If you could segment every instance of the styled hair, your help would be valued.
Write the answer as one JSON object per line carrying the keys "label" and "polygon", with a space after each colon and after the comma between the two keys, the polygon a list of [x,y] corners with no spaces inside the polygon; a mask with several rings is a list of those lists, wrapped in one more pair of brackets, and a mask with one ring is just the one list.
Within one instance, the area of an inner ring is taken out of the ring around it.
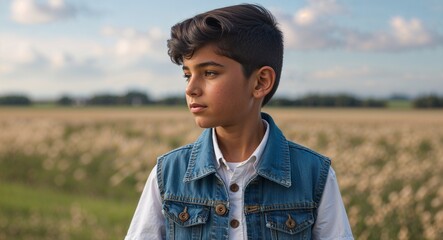
{"label": "styled hair", "polygon": [[178,23],[171,28],[171,38],[167,41],[168,53],[172,62],[178,65],[182,65],[184,59],[188,59],[192,57],[195,51],[208,44],[214,44],[216,47],[216,53],[239,62],[242,66],[245,77],[249,78],[254,71],[264,66],[272,67],[276,74],[276,78],[273,88],[265,97],[262,105],[264,106],[272,97],[278,87],[281,73],[283,58],[283,36],[273,15],[267,10],[259,5],[249,4],[241,4],[212,10],[204,13],[199,14],[182,22]]}

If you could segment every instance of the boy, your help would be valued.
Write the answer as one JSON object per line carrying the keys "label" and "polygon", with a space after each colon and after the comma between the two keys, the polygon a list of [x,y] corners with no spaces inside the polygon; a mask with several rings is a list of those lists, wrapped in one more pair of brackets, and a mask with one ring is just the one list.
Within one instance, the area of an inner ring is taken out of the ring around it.
{"label": "boy", "polygon": [[276,91],[280,77],[283,55],[283,44],[282,35],[272,14],[258,5],[243,4],[213,10],[196,16],[175,25],[171,30],[171,38],[168,42],[169,54],[173,62],[182,66],[187,85],[186,90],[186,99],[197,125],[206,129],[195,143],[174,150],[160,157],[149,177],[128,232],[126,239],[315,239],[353,239],[334,173],[330,166],[330,160],[306,148],[286,140],[270,116],[261,112],[261,107],[265,105]]}

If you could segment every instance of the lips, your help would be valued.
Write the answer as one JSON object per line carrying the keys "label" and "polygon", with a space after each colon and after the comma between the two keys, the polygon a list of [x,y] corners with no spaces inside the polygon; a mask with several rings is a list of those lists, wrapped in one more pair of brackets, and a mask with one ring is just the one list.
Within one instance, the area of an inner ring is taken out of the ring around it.
{"label": "lips", "polygon": [[190,111],[193,113],[198,113],[206,109],[207,106],[201,104],[195,103],[193,103],[189,105]]}

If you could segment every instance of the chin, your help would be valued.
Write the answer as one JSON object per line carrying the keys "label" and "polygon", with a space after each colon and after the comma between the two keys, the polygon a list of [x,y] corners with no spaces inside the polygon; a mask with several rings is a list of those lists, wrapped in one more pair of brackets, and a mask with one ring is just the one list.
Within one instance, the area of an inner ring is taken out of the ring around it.
{"label": "chin", "polygon": [[216,126],[215,122],[209,121],[211,120],[204,119],[201,117],[196,116],[195,119],[195,121],[196,125],[200,127],[201,128],[212,128]]}

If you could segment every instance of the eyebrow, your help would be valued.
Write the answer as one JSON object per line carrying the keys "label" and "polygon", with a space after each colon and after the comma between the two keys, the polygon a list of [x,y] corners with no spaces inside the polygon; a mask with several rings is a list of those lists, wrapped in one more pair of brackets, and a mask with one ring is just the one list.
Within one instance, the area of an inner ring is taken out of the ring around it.
{"label": "eyebrow", "polygon": [[[203,68],[209,66],[224,67],[224,65],[218,63],[213,61],[206,61],[208,62],[203,62],[196,65],[195,68]],[[185,65],[183,65],[182,69],[185,70],[189,70],[189,67]]]}

